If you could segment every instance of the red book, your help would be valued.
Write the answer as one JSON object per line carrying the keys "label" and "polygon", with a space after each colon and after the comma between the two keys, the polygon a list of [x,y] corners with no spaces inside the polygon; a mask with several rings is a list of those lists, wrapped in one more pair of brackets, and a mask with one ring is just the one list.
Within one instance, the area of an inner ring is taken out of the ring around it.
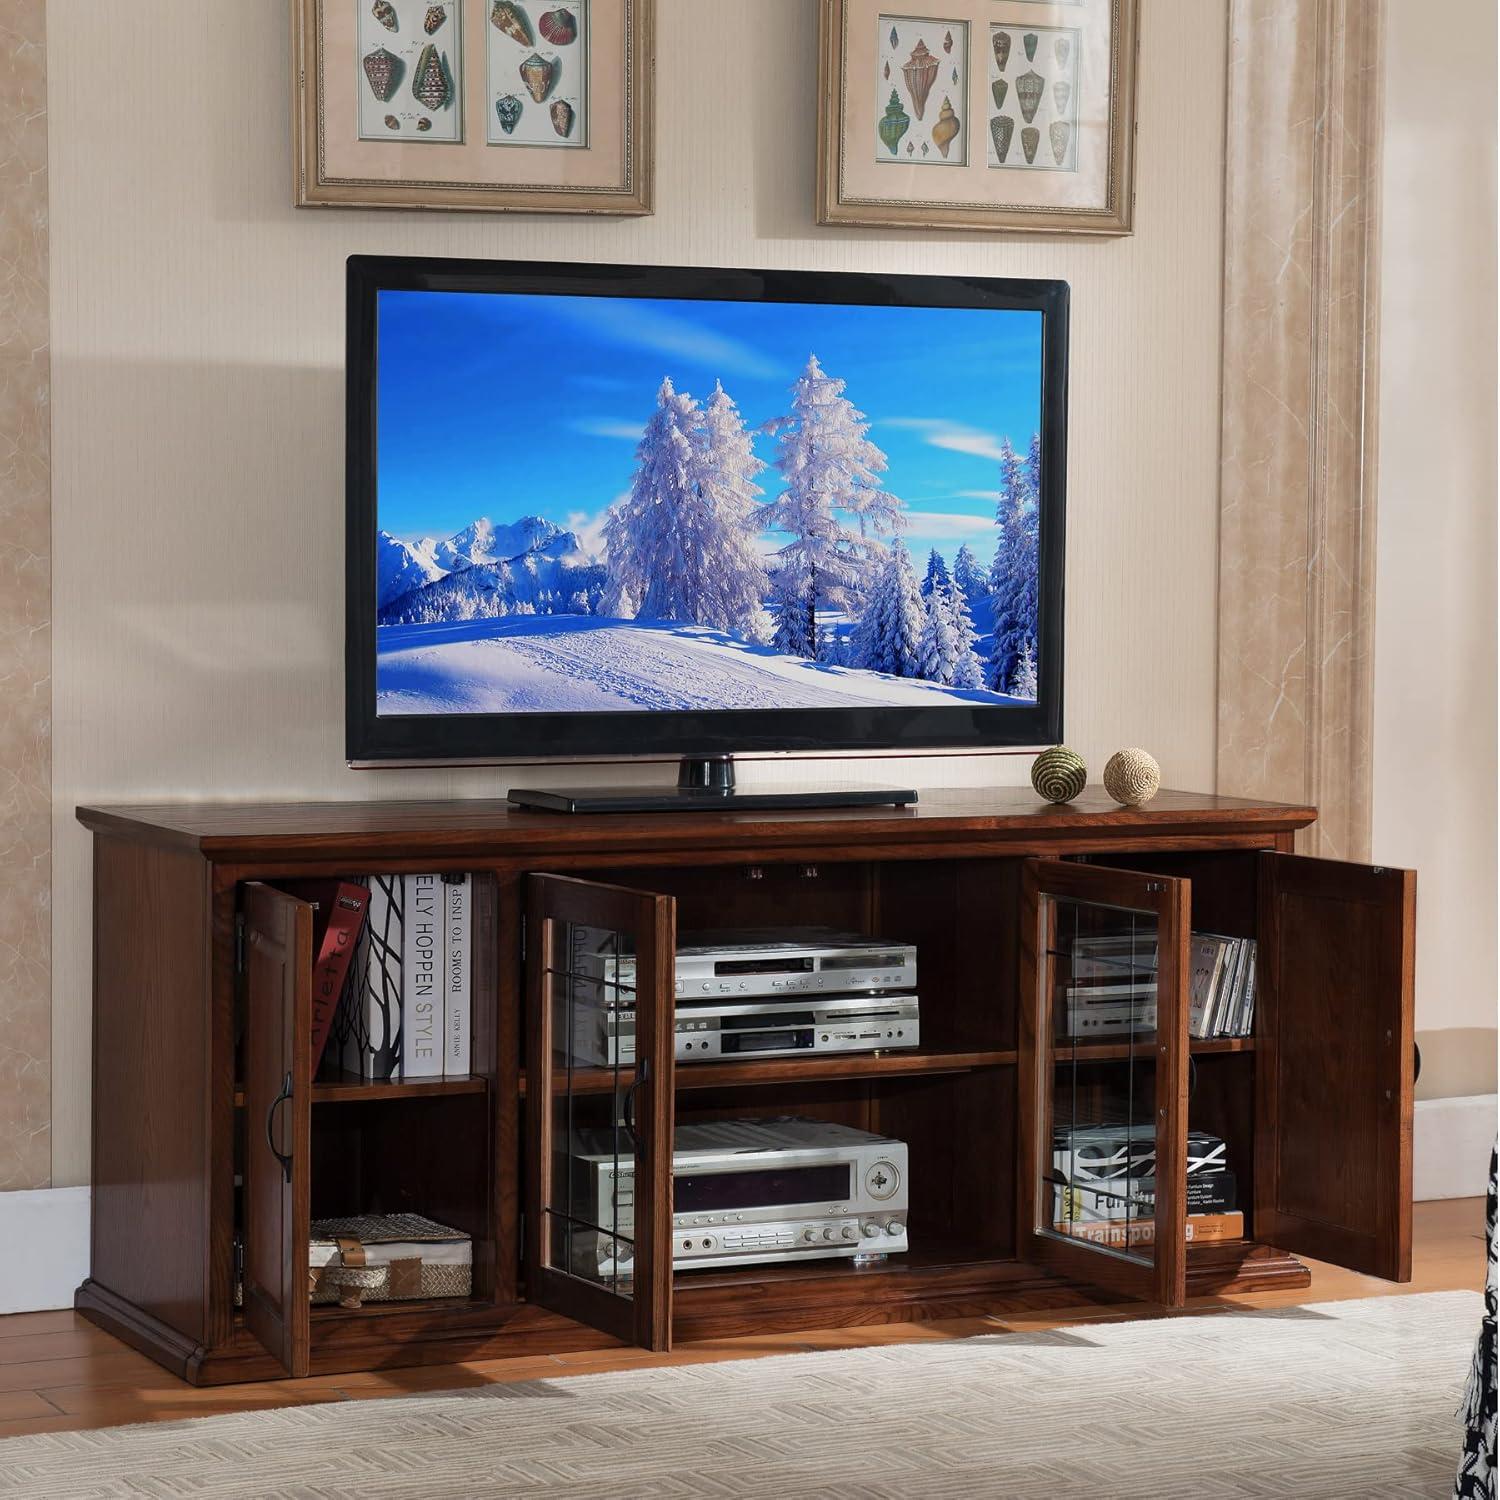
{"label": "red book", "polygon": [[312,1071],[315,1076],[327,1042],[367,908],[369,891],[361,884],[334,880],[286,882],[288,892],[316,906],[313,934],[314,957],[312,999]]}

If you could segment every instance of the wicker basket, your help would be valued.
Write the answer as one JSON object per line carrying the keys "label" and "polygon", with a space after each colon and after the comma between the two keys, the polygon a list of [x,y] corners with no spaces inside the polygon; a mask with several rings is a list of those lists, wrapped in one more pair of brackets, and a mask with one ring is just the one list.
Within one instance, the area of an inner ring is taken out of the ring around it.
{"label": "wicker basket", "polygon": [[357,1308],[366,1302],[469,1297],[472,1284],[472,1247],[468,1236],[416,1214],[360,1216],[316,1221],[311,1225],[309,1288],[311,1302]]}

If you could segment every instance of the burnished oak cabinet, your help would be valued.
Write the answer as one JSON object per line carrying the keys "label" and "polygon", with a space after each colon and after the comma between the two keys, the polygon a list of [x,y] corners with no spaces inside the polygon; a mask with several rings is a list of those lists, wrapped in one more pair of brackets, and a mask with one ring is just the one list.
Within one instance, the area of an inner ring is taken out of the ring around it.
{"label": "burnished oak cabinet", "polygon": [[[76,1298],[84,1315],[195,1383],[578,1349],[622,1340],[662,1349],[674,1340],[1136,1298],[1171,1305],[1197,1294],[1306,1286],[1302,1254],[1396,1281],[1410,1277],[1413,875],[1295,856],[1290,849],[1314,810],[1165,791],[1143,809],[1121,809],[1092,787],[1074,804],[1049,808],[1021,789],[928,795],[918,808],[747,815],[547,816],[488,802],[186,805],[80,809],[95,838],[92,1271]],[[310,1076],[311,909],[277,887],[295,877],[428,870],[474,874],[474,1063],[471,1077],[375,1084]],[[791,1113],[878,1130],[908,1144],[910,1252],[858,1268],[845,1260],[673,1273],[670,1146],[675,1122]],[[911,1052],[694,1063],[673,1062],[673,960],[677,928],[829,926],[918,945],[923,1045]],[[418,1211],[473,1236],[475,1281],[469,1299],[310,1308],[307,1291],[308,1223],[320,1215]],[[1115,1251],[1053,1232],[1052,1130],[1123,1100],[1136,1125],[1154,1130],[1157,1176],[1153,1242]],[[570,1212],[554,1171],[567,1127],[630,1119],[635,1156],[634,1271],[608,1285],[583,1278],[557,1248]],[[631,1070],[561,1066],[557,1037],[570,923],[610,931],[637,960],[637,1058]],[[1151,944],[1157,967],[1155,1029],[1102,1042],[1063,1041],[1055,1020],[1074,931],[1124,928]],[[1258,992],[1252,1037],[1188,1039],[1188,937],[1193,928],[1258,939]],[[1226,1141],[1244,1215],[1244,1239],[1196,1245],[1185,1240],[1185,1146],[1190,1128]]]}

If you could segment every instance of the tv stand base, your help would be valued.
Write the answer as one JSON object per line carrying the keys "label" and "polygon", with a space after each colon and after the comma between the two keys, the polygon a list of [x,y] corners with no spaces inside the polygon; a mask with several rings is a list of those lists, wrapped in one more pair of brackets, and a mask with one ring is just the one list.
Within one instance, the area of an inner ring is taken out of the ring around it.
{"label": "tv stand base", "polygon": [[675,787],[625,786],[596,786],[543,790],[518,788],[507,791],[510,804],[527,809],[567,813],[658,812],[667,811],[760,811],[823,807],[906,806],[918,801],[916,790],[854,785],[802,789],[791,787],[749,792],[736,789],[734,762],[729,756],[683,758]]}

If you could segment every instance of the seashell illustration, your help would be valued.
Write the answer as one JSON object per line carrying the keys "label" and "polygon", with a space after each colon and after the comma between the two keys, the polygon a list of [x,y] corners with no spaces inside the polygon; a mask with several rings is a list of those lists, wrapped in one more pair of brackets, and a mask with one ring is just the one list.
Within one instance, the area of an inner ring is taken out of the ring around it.
{"label": "seashell illustration", "polygon": [[400,122],[397,116],[388,113],[384,118],[384,123],[387,128],[391,130],[399,130],[400,126]]}
{"label": "seashell illustration", "polygon": [[1003,30],[996,30],[992,36],[992,43],[998,69],[1003,72],[1007,65],[1012,43],[1010,34]]}
{"label": "seashell illustration", "polygon": [[382,46],[364,57],[362,61],[362,67],[376,100],[384,102],[391,98],[399,84],[402,68],[399,59]]}
{"label": "seashell illustration", "polygon": [[889,34],[889,42],[891,47],[894,48],[898,46],[899,39],[898,32],[895,26],[893,25]]}
{"label": "seashell illustration", "polygon": [[914,144],[911,140],[907,142],[906,150],[909,157],[913,155],[915,149]]}
{"label": "seashell illustration", "polygon": [[951,73],[951,82],[956,85],[959,80],[959,75],[955,66]]}
{"label": "seashell illustration", "polygon": [[444,60],[439,54],[435,44],[429,43],[423,47],[415,67],[412,88],[413,96],[432,111],[442,109],[448,102],[450,95],[448,77]]}
{"label": "seashell illustration", "polygon": [[1023,47],[1028,62],[1034,61],[1038,42],[1037,34],[1031,33],[1023,34]]}
{"label": "seashell illustration", "polygon": [[883,76],[886,81],[889,81],[891,69],[889,61],[887,60],[884,65],[883,72]]}
{"label": "seashell illustration", "polygon": [[1030,165],[1034,162],[1041,134],[1037,128],[1028,126],[1023,128],[1021,132],[1022,147],[1026,162]]}
{"label": "seashell illustration", "polygon": [[[893,89],[885,112],[878,122],[877,128],[880,139],[893,156],[897,155],[900,141],[910,127],[910,118],[902,107],[897,90]],[[909,152],[912,147],[908,144]]]}
{"label": "seashell illustration", "polygon": [[961,125],[954,111],[949,98],[944,96],[939,115],[932,128],[931,133],[932,140],[945,160],[948,156],[950,145],[960,132]]}
{"label": "seashell illustration", "polygon": [[1044,88],[1044,78],[1033,70],[1021,75],[1015,82],[1019,106],[1024,121],[1029,124],[1034,118],[1042,100]]}
{"label": "seashell illustration", "polygon": [[513,133],[522,116],[523,103],[516,95],[506,95],[496,101],[496,110],[499,122],[506,134]]}
{"label": "seashell illustration", "polygon": [[937,60],[928,50],[923,40],[919,39],[908,61],[902,65],[902,71],[914,108],[917,121],[923,120],[925,106],[938,69]]}
{"label": "seashell illustration", "polygon": [[447,14],[445,6],[441,4],[435,4],[428,7],[424,17],[423,27],[426,34],[433,35],[444,25],[447,19]]}
{"label": "seashell illustration", "polygon": [[1060,81],[1052,85],[1056,111],[1060,115],[1065,115],[1067,111],[1067,106],[1071,96],[1071,85],[1065,82]]}
{"label": "seashell illustration", "polygon": [[1049,127],[1050,142],[1055,161],[1060,168],[1067,157],[1071,127],[1066,121],[1054,121]]}
{"label": "seashell illustration", "polygon": [[1009,85],[1004,78],[993,80],[991,88],[997,110],[1003,108]]}
{"label": "seashell illustration", "polygon": [[1065,66],[1069,58],[1071,47],[1070,39],[1064,37],[1060,37],[1054,40],[1054,56],[1059,66]]}
{"label": "seashell illustration", "polygon": [[924,158],[928,155],[930,150],[929,143],[924,141],[921,147],[921,152]]}
{"label": "seashell illustration", "polygon": [[954,45],[951,30],[945,33],[943,44],[943,49],[945,53],[951,53]]}
{"label": "seashell illustration", "polygon": [[990,120],[990,130],[997,157],[1001,163],[1005,162],[1011,145],[1014,128],[1013,117],[997,115]]}
{"label": "seashell illustration", "polygon": [[416,123],[416,128],[418,132],[429,132],[432,128],[432,122],[430,118],[423,116],[418,119]]}
{"label": "seashell illustration", "polygon": [[534,39],[530,25],[524,10],[512,0],[494,0],[490,16],[491,22],[496,28],[523,46],[529,47],[533,45]]}
{"label": "seashell illustration", "polygon": [[539,17],[538,28],[544,39],[556,46],[562,46],[570,44],[576,40],[578,35],[578,27],[576,17],[572,11],[564,8],[558,8],[544,13]]}
{"label": "seashell illustration", "polygon": [[518,71],[521,78],[535,102],[542,103],[553,85],[557,71],[557,64],[534,53],[520,64]]}
{"label": "seashell illustration", "polygon": [[548,108],[554,129],[560,137],[567,137],[571,132],[575,117],[575,113],[571,104],[564,100],[554,100]]}
{"label": "seashell illustration", "polygon": [[371,11],[374,19],[393,33],[399,29],[399,20],[394,7],[389,0],[374,0]]}

